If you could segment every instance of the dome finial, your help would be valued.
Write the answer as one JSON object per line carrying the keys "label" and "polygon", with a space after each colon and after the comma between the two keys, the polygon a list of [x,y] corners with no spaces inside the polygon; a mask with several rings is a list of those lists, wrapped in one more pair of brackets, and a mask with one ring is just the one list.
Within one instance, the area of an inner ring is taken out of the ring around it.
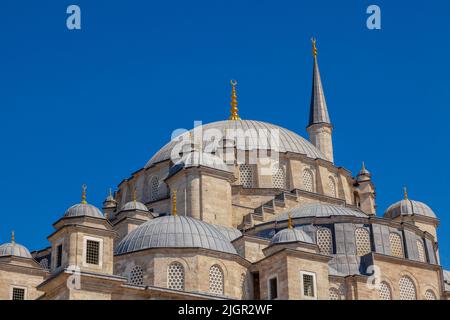
{"label": "dome finial", "polygon": [[316,58],[317,56],[316,40],[313,36],[311,39],[312,45],[312,49],[313,57]]}
{"label": "dome finial", "polygon": [[15,234],[13,229],[11,232],[11,243],[14,244],[15,242]]}
{"label": "dome finial", "polygon": [[365,163],[366,162],[362,161],[362,167],[361,171],[365,172],[366,170]]}
{"label": "dome finial", "polygon": [[109,191],[109,195],[112,199],[113,197],[112,192],[112,188],[110,186]]}
{"label": "dome finial", "polygon": [[134,187],[133,190],[133,200],[136,204],[137,198],[137,194],[136,187]]}
{"label": "dome finial", "polygon": [[82,199],[81,204],[87,204],[86,198],[86,194],[87,188],[86,184],[83,184],[82,187]]}
{"label": "dome finial", "polygon": [[173,216],[177,216],[177,199],[176,194],[177,196],[177,192],[178,191],[174,190],[172,192],[172,214]]}
{"label": "dome finial", "polygon": [[407,187],[405,187],[407,186],[403,187],[404,197],[405,200],[408,200],[408,196]]}
{"label": "dome finial", "polygon": [[288,227],[289,229],[293,229],[293,225],[291,215],[292,214],[288,213]]}
{"label": "dome finial", "polygon": [[231,114],[229,118],[229,120],[241,120],[241,119],[238,114],[238,110],[237,105],[238,105],[237,98],[236,89],[237,81],[235,80],[231,80],[230,83],[232,86],[231,102],[230,104],[232,108],[230,109]]}

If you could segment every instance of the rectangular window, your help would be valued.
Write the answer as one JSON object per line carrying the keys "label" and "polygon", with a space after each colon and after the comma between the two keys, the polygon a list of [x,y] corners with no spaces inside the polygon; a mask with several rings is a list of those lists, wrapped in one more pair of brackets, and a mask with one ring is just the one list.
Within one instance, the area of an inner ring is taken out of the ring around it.
{"label": "rectangular window", "polygon": [[275,277],[270,279],[269,280],[269,299],[272,300],[277,299],[278,297],[277,282],[277,278]]}
{"label": "rectangular window", "polygon": [[100,244],[98,241],[88,240],[86,242],[86,262],[87,264],[91,264],[98,265],[99,263],[99,250]]}
{"label": "rectangular window", "polygon": [[21,288],[13,288],[12,295],[12,300],[25,300],[25,289]]}
{"label": "rectangular window", "polygon": [[302,289],[303,297],[305,298],[314,299],[317,297],[316,288],[316,282],[315,275],[314,273],[306,272],[301,272]]}
{"label": "rectangular window", "polygon": [[254,272],[253,274],[252,272],[253,284],[253,298],[256,300],[260,300],[260,279],[259,272]]}
{"label": "rectangular window", "polygon": [[61,244],[57,246],[56,253],[56,268],[60,267],[62,264],[62,244]]}

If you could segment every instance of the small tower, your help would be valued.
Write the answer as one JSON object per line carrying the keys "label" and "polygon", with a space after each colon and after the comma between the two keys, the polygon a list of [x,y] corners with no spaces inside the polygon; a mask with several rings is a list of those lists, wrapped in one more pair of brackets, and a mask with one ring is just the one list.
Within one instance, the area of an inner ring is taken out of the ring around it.
{"label": "small tower", "polygon": [[366,213],[370,215],[375,215],[376,211],[375,196],[375,188],[372,182],[371,177],[371,173],[366,169],[364,161],[362,167],[358,174],[356,178],[356,186],[357,190],[356,191],[359,199],[358,204],[361,210]]}
{"label": "small tower", "polygon": [[103,212],[105,213],[105,217],[109,220],[113,217],[113,213],[116,211],[117,207],[117,202],[114,197],[112,191],[111,187],[109,190],[109,194],[103,203]]}
{"label": "small tower", "polygon": [[310,113],[309,122],[307,128],[311,143],[319,149],[326,157],[330,161],[334,163],[332,137],[332,131],[333,127],[330,121],[322,84],[318,65],[317,56],[316,40],[312,37],[314,64],[313,69],[312,90],[310,108]]}

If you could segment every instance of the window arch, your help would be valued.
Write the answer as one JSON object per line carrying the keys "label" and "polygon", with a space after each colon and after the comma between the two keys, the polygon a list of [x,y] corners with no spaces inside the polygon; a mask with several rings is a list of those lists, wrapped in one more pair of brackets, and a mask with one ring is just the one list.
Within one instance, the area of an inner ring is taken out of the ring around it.
{"label": "window arch", "polygon": [[158,177],[154,176],[152,177],[151,178],[149,184],[151,185],[149,186],[150,192],[150,201],[154,201],[158,200],[159,182],[159,181]]}
{"label": "window arch", "polygon": [[361,205],[360,202],[360,197],[357,191],[354,191],[354,203],[356,207],[357,205],[358,209]]}
{"label": "window arch", "polygon": [[209,271],[209,289],[210,293],[214,294],[223,295],[224,293],[224,278],[222,269],[217,265],[212,265]]}
{"label": "window arch", "polygon": [[316,233],[317,243],[320,253],[327,254],[331,254],[333,253],[332,234],[329,228],[319,228]]}
{"label": "window arch", "polygon": [[392,292],[390,287],[388,283],[384,281],[380,283],[380,286],[378,290],[379,294],[379,299],[382,300],[392,300]]}
{"label": "window arch", "polygon": [[328,179],[328,184],[329,192],[331,197],[335,197],[336,199],[337,195],[336,188],[336,184],[334,178],[330,176]]}
{"label": "window arch", "polygon": [[314,192],[314,176],[311,170],[307,169],[305,169],[302,176],[303,178],[303,189],[306,191],[310,192]]}
{"label": "window arch", "polygon": [[416,288],[411,278],[407,276],[403,276],[400,280],[399,282],[400,300],[416,300],[417,298],[416,292]]}
{"label": "window arch", "polygon": [[419,240],[416,240],[418,252],[419,261],[424,262],[426,262],[426,258],[425,253],[424,246],[422,241],[418,239]]}
{"label": "window arch", "polygon": [[425,300],[437,300],[437,298],[434,292],[430,289],[429,289],[427,290],[426,291],[424,296],[425,298]]}
{"label": "window arch", "polygon": [[134,266],[129,275],[128,279],[128,283],[130,284],[137,285],[141,285],[141,287],[144,283],[144,271],[142,267],[138,266]]}
{"label": "window arch", "polygon": [[245,188],[251,188],[255,187],[256,183],[255,182],[255,172],[256,170],[255,165],[251,164],[241,164],[239,167],[239,180],[241,185]]}
{"label": "window arch", "polygon": [[356,249],[356,253],[358,256],[362,256],[367,254],[371,252],[370,235],[368,230],[360,227],[355,230]]}
{"label": "window arch", "polygon": [[403,248],[401,236],[399,234],[390,232],[389,237],[390,245],[391,249],[391,253],[393,256],[402,258],[404,257],[404,253]]}
{"label": "window arch", "polygon": [[184,268],[182,264],[178,262],[173,262],[168,266],[167,279],[167,287],[170,289],[180,290],[184,290],[185,279],[185,275]]}
{"label": "window arch", "polygon": [[286,189],[286,171],[285,166],[284,166],[280,164],[277,164],[273,166],[272,171],[272,184],[274,188],[285,189]]}

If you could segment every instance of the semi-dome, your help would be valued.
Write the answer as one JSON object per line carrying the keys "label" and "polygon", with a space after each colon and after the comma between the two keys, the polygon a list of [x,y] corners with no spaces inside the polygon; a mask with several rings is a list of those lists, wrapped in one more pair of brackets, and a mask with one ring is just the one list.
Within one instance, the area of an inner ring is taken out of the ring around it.
{"label": "semi-dome", "polygon": [[164,216],[153,219],[144,223],[129,233],[119,244],[116,250],[116,254],[122,254],[152,248],[202,248],[226,253],[237,254],[236,250],[225,236],[213,226],[203,221],[189,217],[169,215],[171,216]]}
{"label": "semi-dome", "polygon": [[[266,150],[267,148],[276,149],[280,152],[290,152],[304,154],[310,158],[327,160],[326,156],[317,148],[304,138],[289,130],[276,125],[264,122],[251,120],[225,120],[207,124],[200,126],[203,133],[207,130],[211,129],[211,133],[220,133],[223,139],[227,140],[227,147],[231,142],[239,150],[254,150],[260,148]],[[181,135],[167,144],[154,155],[148,162],[145,167],[147,167],[166,160],[171,159],[172,150],[179,142],[182,137]],[[202,149],[211,153],[216,150],[211,150],[212,143],[211,139],[202,139]],[[232,136],[232,132],[243,132],[247,133],[245,141],[240,141]],[[262,147],[258,145],[258,139],[262,136],[268,145]],[[223,144],[219,143],[214,149],[221,148]],[[275,141],[278,145],[272,145]],[[276,138],[278,133],[279,139]]]}
{"label": "semi-dome", "polygon": [[309,243],[314,243],[314,242],[311,237],[302,230],[301,230],[294,228],[287,228],[278,232],[273,236],[271,240],[271,244],[284,243],[293,242],[297,242],[299,241]]}
{"label": "semi-dome", "polygon": [[65,212],[64,217],[77,217],[86,216],[98,218],[103,218],[104,220],[104,217],[101,211],[96,207],[90,204],[84,203],[81,203],[74,205],[71,207]]}
{"label": "semi-dome", "polygon": [[15,256],[25,258],[32,258],[32,257],[28,249],[24,246],[20,244],[13,242],[9,243],[7,243],[0,245],[0,257],[3,256]]}
{"label": "semi-dome", "polygon": [[127,202],[122,208],[121,211],[136,210],[144,211],[148,212],[149,211],[147,207],[142,203],[138,201],[129,201],[131,202]]}
{"label": "semi-dome", "polygon": [[287,220],[290,213],[291,218],[321,217],[340,216],[366,217],[368,216],[364,213],[347,207],[336,205],[327,204],[321,203],[309,203],[289,210],[281,214],[275,220],[280,221]]}
{"label": "semi-dome", "polygon": [[429,206],[422,202],[417,201],[408,199],[404,199],[397,202],[388,207],[388,208],[384,214],[384,217],[392,219],[401,216],[411,216],[416,215],[423,216],[431,218],[437,218],[434,212]]}

